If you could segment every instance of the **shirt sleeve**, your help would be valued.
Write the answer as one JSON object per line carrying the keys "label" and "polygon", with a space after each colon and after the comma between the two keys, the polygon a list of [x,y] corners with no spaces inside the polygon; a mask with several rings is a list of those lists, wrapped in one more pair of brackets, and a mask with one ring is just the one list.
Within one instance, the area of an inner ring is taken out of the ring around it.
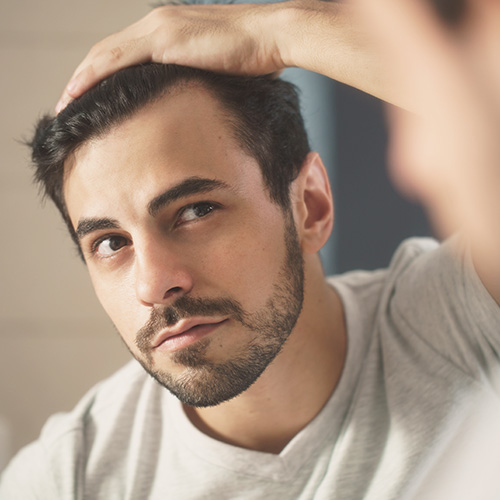
{"label": "shirt sleeve", "polygon": [[50,469],[47,455],[40,441],[36,441],[22,449],[9,464],[0,477],[0,500],[14,500],[18,499],[29,500],[56,499],[61,498],[58,492],[52,473]]}
{"label": "shirt sleeve", "polygon": [[395,255],[389,273],[391,299],[387,301],[391,318],[399,331],[407,331],[417,336],[448,361],[473,378],[484,381],[485,377],[494,385],[496,392],[500,395],[500,308],[488,292],[475,271],[466,248],[457,236],[440,245],[429,245],[428,240],[413,239],[404,244]]}
{"label": "shirt sleeve", "polygon": [[12,460],[0,477],[0,500],[77,500],[82,499],[84,471],[85,467],[83,458],[85,450],[81,421],[70,414],[64,413],[54,414],[46,423],[38,439],[22,449],[18,453]]}

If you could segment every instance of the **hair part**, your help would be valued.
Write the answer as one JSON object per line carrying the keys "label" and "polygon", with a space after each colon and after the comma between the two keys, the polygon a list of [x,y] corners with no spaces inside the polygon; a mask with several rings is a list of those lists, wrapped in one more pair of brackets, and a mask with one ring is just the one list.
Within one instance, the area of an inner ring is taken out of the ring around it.
{"label": "hair part", "polygon": [[40,185],[43,196],[51,199],[58,208],[81,255],[81,249],[66,206],[63,189],[65,172],[65,163],[78,147],[93,139],[101,137],[148,105],[152,104],[170,92],[196,84],[209,91],[220,103],[227,114],[229,127],[240,147],[257,161],[271,200],[284,208],[290,208],[289,188],[292,182],[297,176],[310,149],[302,117],[296,88],[289,82],[267,76],[249,77],[224,75],[184,66],[148,63],[121,70],[101,82],[79,98],[73,101],[56,116],[44,116],[36,125],[34,136],[28,144],[31,148],[36,182]]}

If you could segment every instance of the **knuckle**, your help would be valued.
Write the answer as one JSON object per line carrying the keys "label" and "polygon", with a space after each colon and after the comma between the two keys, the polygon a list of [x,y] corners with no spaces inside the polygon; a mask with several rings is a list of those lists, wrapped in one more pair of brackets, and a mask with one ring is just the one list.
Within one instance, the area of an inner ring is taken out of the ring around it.
{"label": "knuckle", "polygon": [[118,46],[111,48],[109,52],[109,57],[111,60],[116,62],[120,60],[123,56],[124,52],[122,48]]}

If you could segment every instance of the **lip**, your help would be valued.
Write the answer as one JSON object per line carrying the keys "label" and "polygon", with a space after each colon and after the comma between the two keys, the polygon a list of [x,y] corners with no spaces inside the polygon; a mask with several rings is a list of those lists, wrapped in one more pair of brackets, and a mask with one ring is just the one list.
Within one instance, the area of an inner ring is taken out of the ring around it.
{"label": "lip", "polygon": [[227,321],[227,318],[192,318],[180,321],[173,327],[162,330],[155,338],[152,344],[152,348],[167,351],[174,351],[187,346],[202,337],[210,333]]}

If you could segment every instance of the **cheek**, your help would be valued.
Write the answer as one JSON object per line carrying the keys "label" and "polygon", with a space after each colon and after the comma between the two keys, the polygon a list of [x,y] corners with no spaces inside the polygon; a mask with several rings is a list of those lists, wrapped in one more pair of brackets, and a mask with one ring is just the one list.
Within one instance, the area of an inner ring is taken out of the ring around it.
{"label": "cheek", "polygon": [[199,253],[193,262],[197,262],[197,283],[208,285],[222,295],[231,295],[243,305],[247,304],[250,308],[253,301],[255,307],[261,306],[273,291],[273,286],[277,279],[285,258],[284,238],[282,224],[248,224],[231,234],[227,234],[210,242],[204,249],[202,258]]}
{"label": "cheek", "polygon": [[134,285],[130,279],[125,276],[98,276],[94,273],[90,272],[91,280],[100,303],[111,320],[128,346],[132,347],[137,332],[144,324],[148,320],[148,316],[140,305],[136,298]]}

